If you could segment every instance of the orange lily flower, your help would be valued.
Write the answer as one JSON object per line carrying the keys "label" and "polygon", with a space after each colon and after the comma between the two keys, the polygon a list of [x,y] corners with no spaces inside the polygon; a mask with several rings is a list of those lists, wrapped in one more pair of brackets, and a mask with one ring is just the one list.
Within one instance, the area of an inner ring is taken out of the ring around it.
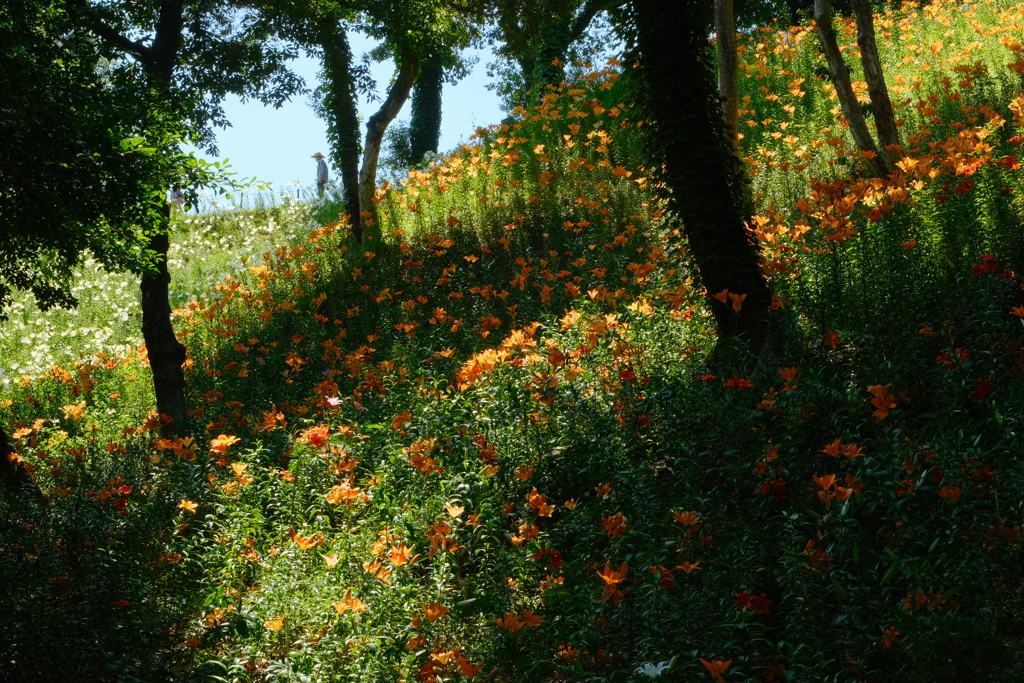
{"label": "orange lily flower", "polygon": [[522,618],[525,626],[534,628],[544,621],[542,617],[529,610],[523,610],[522,614]]}
{"label": "orange lily flower", "polygon": [[625,530],[629,528],[626,517],[619,512],[612,516],[606,516],[602,517],[602,528],[608,535],[610,539],[613,536],[622,537]]}
{"label": "orange lily flower", "polygon": [[212,441],[210,445],[210,449],[211,453],[224,454],[228,447],[240,441],[240,438],[234,436],[221,434]]}
{"label": "orange lily flower", "polygon": [[468,678],[473,679],[477,675],[484,665],[484,662],[474,665],[468,659],[462,658],[458,660],[459,669],[459,673]]}
{"label": "orange lily flower", "polygon": [[840,443],[839,439],[837,437],[834,441],[827,445],[826,445],[824,449],[818,450],[821,452],[832,457],[836,457],[840,454],[843,447]]}
{"label": "orange lily flower", "polygon": [[617,585],[626,579],[628,572],[628,564],[624,561],[617,570],[613,570],[610,565],[607,561],[604,571],[598,571],[597,574],[605,583],[604,595],[602,597],[603,601],[611,599],[616,606],[623,599],[623,594],[617,589]]}
{"label": "orange lily flower", "polygon": [[511,632],[515,632],[521,629],[525,624],[519,616],[511,612],[500,618],[496,618],[495,622],[498,627],[507,630]]}
{"label": "orange lily flower", "polygon": [[430,622],[435,621],[446,614],[448,612],[448,608],[437,602],[432,603],[423,607],[425,615]]}
{"label": "orange lily flower", "polygon": [[365,611],[366,609],[366,604],[362,601],[353,597],[350,589],[347,589],[343,600],[332,604],[337,613],[341,616],[345,611],[350,609],[353,613]]}
{"label": "orange lily flower", "polygon": [[732,660],[723,661],[719,660],[708,661],[701,657],[699,661],[708,670],[715,680],[720,682],[725,680],[720,675],[730,667]]}
{"label": "orange lily flower", "polygon": [[835,484],[836,476],[833,474],[827,474],[820,477],[812,476],[812,480],[823,490],[827,490]]}
{"label": "orange lily flower", "polygon": [[849,444],[841,446],[840,453],[850,460],[856,457],[864,457],[865,454],[862,452],[860,446],[853,444]]}
{"label": "orange lily flower", "polygon": [[301,551],[304,551],[308,549],[322,544],[324,539],[320,534],[315,534],[308,537],[303,537],[295,532],[294,528],[289,528],[289,535]]}
{"label": "orange lily flower", "polygon": [[673,512],[674,520],[686,526],[690,526],[695,525],[701,522],[701,517],[695,511],[685,511],[683,512]]}

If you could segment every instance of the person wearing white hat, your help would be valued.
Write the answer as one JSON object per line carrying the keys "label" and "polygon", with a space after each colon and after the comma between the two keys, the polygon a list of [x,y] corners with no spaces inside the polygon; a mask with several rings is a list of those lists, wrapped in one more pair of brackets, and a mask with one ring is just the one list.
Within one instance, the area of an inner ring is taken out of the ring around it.
{"label": "person wearing white hat", "polygon": [[317,160],[316,180],[317,184],[318,197],[322,197],[324,191],[324,187],[328,180],[328,168],[324,156],[321,152],[317,152],[311,157]]}

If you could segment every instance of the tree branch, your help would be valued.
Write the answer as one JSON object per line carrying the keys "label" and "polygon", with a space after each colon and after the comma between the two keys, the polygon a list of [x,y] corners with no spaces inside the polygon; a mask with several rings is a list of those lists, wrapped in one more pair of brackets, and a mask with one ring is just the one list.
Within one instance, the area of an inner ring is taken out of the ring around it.
{"label": "tree branch", "polygon": [[609,9],[623,3],[621,1],[611,0],[589,0],[580,13],[577,17],[570,28],[568,45],[572,45],[587,29],[594,18],[599,12]]}
{"label": "tree branch", "polygon": [[398,75],[391,87],[384,102],[378,111],[370,117],[366,124],[367,131],[364,146],[362,163],[359,173],[359,208],[364,221],[364,234],[379,241],[380,237],[380,228],[378,224],[375,205],[372,200],[376,190],[376,176],[379,154],[385,131],[390,123],[398,114],[407,99],[419,73],[420,65],[419,57],[404,49],[399,57],[400,67]]}
{"label": "tree branch", "polygon": [[865,122],[862,108],[852,88],[848,67],[839,48],[831,17],[831,0],[814,0],[814,19],[818,35],[830,72],[830,76],[838,97],[842,111],[856,144],[862,152],[867,152],[866,158],[874,176],[884,178],[891,172],[886,158],[881,155]]}
{"label": "tree branch", "polygon": [[88,0],[67,0],[69,5],[79,8],[91,23],[91,30],[102,39],[126,52],[134,55],[140,62],[147,64],[152,54],[152,48],[147,47],[140,41],[133,41],[109,26],[96,14],[95,9]]}

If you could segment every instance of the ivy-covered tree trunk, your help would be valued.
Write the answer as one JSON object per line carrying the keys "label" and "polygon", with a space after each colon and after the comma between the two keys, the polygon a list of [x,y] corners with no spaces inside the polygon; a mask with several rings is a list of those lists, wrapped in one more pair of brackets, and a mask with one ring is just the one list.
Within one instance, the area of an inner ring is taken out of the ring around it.
{"label": "ivy-covered tree trunk", "polygon": [[670,4],[657,0],[632,0],[642,71],[646,84],[647,106],[654,119],[654,148],[663,151],[667,182],[674,207],[682,219],[688,243],[707,291],[721,341],[732,336],[746,340],[755,352],[763,342],[772,295],[760,266],[758,246],[747,224],[751,214],[749,192],[740,162],[734,153],[723,121],[707,36],[710,19],[702,0],[679,0]]}
{"label": "ivy-covered tree trunk", "polygon": [[565,79],[564,64],[567,49],[572,41],[569,26],[557,24],[545,24],[534,58],[534,71],[529,77],[527,84],[535,97],[543,97],[547,85],[558,85]]}
{"label": "ivy-covered tree trunk", "polygon": [[398,74],[379,110],[370,117],[366,124],[367,134],[364,142],[362,162],[359,173],[359,202],[364,227],[363,236],[375,246],[380,243],[380,228],[376,208],[373,198],[376,192],[376,174],[379,156],[384,134],[388,126],[398,114],[407,99],[419,72],[419,61],[413,53],[403,52],[399,58],[400,65]]}
{"label": "ivy-covered tree trunk", "polygon": [[442,114],[442,99],[444,79],[444,69],[437,59],[429,59],[423,67],[412,92],[410,131],[410,148],[412,162],[418,164],[428,152],[436,154],[439,148]]}
{"label": "ivy-covered tree trunk", "polygon": [[876,177],[886,177],[891,171],[886,158],[881,155],[867,126],[863,114],[863,110],[853,91],[848,68],[839,48],[831,17],[831,8],[829,0],[814,0],[814,18],[818,34],[828,66],[831,80],[836,89],[841,109],[856,143],[867,159],[869,166]]}
{"label": "ivy-covered tree trunk", "polygon": [[363,234],[359,189],[360,138],[356,86],[352,74],[352,54],[345,27],[334,18],[321,20],[317,27],[318,41],[322,50],[322,64],[325,77],[324,97],[320,105],[327,121],[328,136],[331,146],[331,160],[341,178],[344,197],[355,242],[362,242]]}
{"label": "ivy-covered tree trunk", "polygon": [[737,125],[738,113],[738,71],[737,46],[733,0],[714,0],[719,96],[722,100],[723,119],[728,133],[731,138],[734,151],[739,151],[739,142]]}
{"label": "ivy-covered tree trunk", "polygon": [[543,97],[547,85],[559,85],[565,78],[564,65],[569,48],[580,39],[596,16],[602,11],[615,4],[612,0],[587,0],[570,23],[548,22],[542,24],[542,31],[537,37],[535,54],[517,59],[523,69],[523,74],[526,90],[531,91],[533,97]]}
{"label": "ivy-covered tree trunk", "polygon": [[[861,59],[870,96],[872,113],[880,144],[884,149],[901,143],[893,109],[881,64],[876,42],[872,8],[867,0],[852,0],[858,31],[857,42],[861,52]],[[891,153],[886,155],[891,163],[893,158]]]}

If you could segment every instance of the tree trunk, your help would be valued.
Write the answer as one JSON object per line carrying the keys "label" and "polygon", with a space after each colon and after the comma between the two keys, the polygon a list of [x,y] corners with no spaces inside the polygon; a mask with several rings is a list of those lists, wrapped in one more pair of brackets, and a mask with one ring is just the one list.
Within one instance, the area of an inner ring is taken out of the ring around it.
{"label": "tree trunk", "polygon": [[733,0],[715,0],[715,23],[718,73],[718,89],[722,104],[723,119],[732,142],[733,151],[738,153],[739,143],[737,124],[738,114],[738,71],[737,48]]}
{"label": "tree trunk", "polygon": [[157,274],[144,274],[141,280],[142,331],[152,372],[158,412],[173,419],[165,431],[174,435],[181,436],[187,433],[186,422],[185,383],[183,365],[186,359],[186,349],[176,338],[171,321],[171,309],[169,301],[169,289],[170,277],[167,265],[167,256],[169,245],[168,227],[166,223],[161,230],[150,237],[148,248],[157,253]]}
{"label": "tree trunk", "polygon": [[564,61],[567,49],[570,44],[569,33],[569,27],[556,24],[545,24],[540,38],[541,40],[536,50],[534,71],[531,76],[533,95],[534,99],[542,98],[548,90],[545,86],[561,84],[565,79]]}
{"label": "tree trunk", "polygon": [[331,158],[336,170],[341,176],[344,197],[355,242],[362,242],[363,234],[359,193],[359,173],[360,147],[356,89],[351,71],[352,55],[345,27],[334,18],[323,20],[318,27],[318,41],[323,50],[322,65],[328,82],[322,107],[327,119],[328,136],[332,147]]}
{"label": "tree trunk", "polygon": [[891,173],[886,158],[881,155],[865,122],[862,109],[853,91],[848,68],[840,51],[831,18],[830,0],[814,0],[814,18],[818,34],[828,65],[832,82],[836,89],[841,108],[858,148],[866,154],[869,166],[876,177],[884,177]]}
{"label": "tree trunk", "polygon": [[372,200],[376,192],[376,174],[379,155],[384,134],[388,126],[398,114],[408,97],[419,71],[419,60],[409,52],[403,52],[400,57],[400,67],[398,75],[380,109],[370,117],[366,124],[367,131],[364,146],[362,162],[359,174],[359,200],[366,239],[379,245],[381,234],[375,204]]}
{"label": "tree trunk", "polygon": [[[872,9],[867,0],[852,0],[858,31],[857,42],[860,49],[863,68],[870,95],[872,114],[874,119],[879,141],[883,149],[901,144],[892,106],[884,76],[876,44]],[[891,164],[894,152],[890,152],[887,157]]]}
{"label": "tree trunk", "polygon": [[[144,273],[140,281],[143,337],[146,345],[153,381],[158,413],[172,418],[163,431],[169,435],[182,436],[187,434],[185,387],[183,365],[186,359],[186,349],[177,339],[172,325],[169,292],[170,277],[168,267],[170,205],[166,205],[157,225],[152,226],[147,248],[156,253],[156,274]],[[148,54],[143,54],[140,60],[146,68],[150,91],[164,102],[171,101],[170,91],[182,41],[183,21],[183,0],[164,0],[160,7],[156,28],[156,37]]]}
{"label": "tree trunk", "polygon": [[703,0],[681,0],[669,4],[659,0],[633,0],[642,72],[646,81],[648,106],[654,121],[655,149],[663,151],[666,176],[674,207],[683,221],[687,240],[709,296],[726,290],[742,301],[709,299],[721,341],[734,336],[745,340],[756,353],[763,341],[772,296],[760,266],[758,245],[746,225],[752,212],[748,189],[740,160],[732,153],[732,144],[724,126],[707,37],[708,19]]}
{"label": "tree trunk", "polygon": [[613,3],[608,0],[588,0],[576,16],[571,25],[545,25],[541,41],[536,53],[534,70],[528,79],[534,92],[534,97],[543,97],[547,84],[557,85],[565,80],[564,62],[569,47],[581,37],[595,17]]}
{"label": "tree trunk", "polygon": [[411,157],[414,164],[419,164],[428,152],[436,154],[439,146],[442,115],[442,99],[444,79],[444,67],[435,59],[431,59],[425,65],[416,81],[412,96],[411,109],[410,134]]}
{"label": "tree trunk", "polygon": [[[169,244],[169,226],[170,206],[165,204],[163,213],[154,225],[146,226],[150,236],[146,247],[156,253],[156,274],[144,273],[141,279],[142,330],[151,368],[158,412],[171,418],[171,422],[163,431],[170,435],[182,435],[187,432],[186,417],[185,383],[182,366],[186,358],[185,348],[176,338],[170,318],[171,311],[168,293],[170,278],[166,261]],[[109,26],[97,15],[92,16],[92,30],[109,45],[133,57],[145,70],[149,101],[145,105],[146,110],[156,110],[175,99],[172,95],[172,82],[181,47],[184,24],[183,0],[162,0],[159,5],[155,34],[150,45],[145,44],[149,38],[135,42]],[[91,9],[90,4],[84,0],[75,0],[79,7]],[[140,122],[144,130],[149,122],[144,119]]]}

